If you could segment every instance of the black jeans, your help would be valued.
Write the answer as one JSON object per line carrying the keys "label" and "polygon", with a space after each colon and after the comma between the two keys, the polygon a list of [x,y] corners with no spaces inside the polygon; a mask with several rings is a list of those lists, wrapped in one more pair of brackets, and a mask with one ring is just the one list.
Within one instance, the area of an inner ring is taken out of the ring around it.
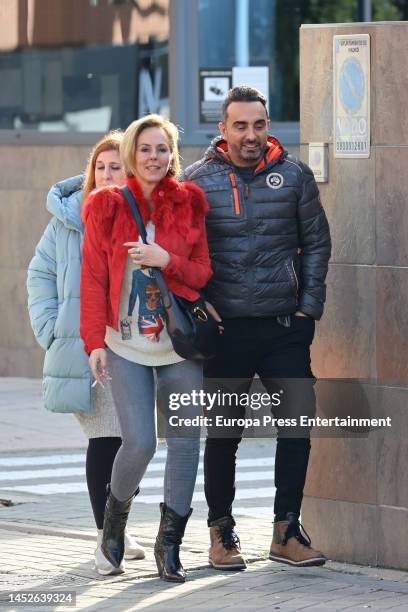
{"label": "black jeans", "polygon": [[[255,319],[247,318],[224,320],[225,331],[220,338],[216,357],[208,362],[205,368],[206,388],[214,390],[219,385],[220,379],[228,379],[230,388],[231,379],[237,379],[236,390],[241,393],[247,392],[256,373],[269,393],[276,392],[276,379],[297,379],[296,384],[289,386],[292,396],[290,417],[304,415],[311,417],[315,414],[314,378],[310,366],[310,346],[313,339],[315,326],[314,320],[308,317],[296,317],[292,315],[290,319],[290,327],[284,327],[274,318]],[[288,512],[294,512],[299,516],[310,451],[310,430],[302,428],[302,434],[293,434],[293,428],[278,428],[277,447],[275,461],[275,481],[276,493],[274,506],[275,520],[283,520]],[[225,516],[232,516],[232,506],[235,495],[235,470],[236,452],[244,430],[238,428],[228,437],[207,437],[204,459],[205,493],[209,509],[208,523]],[[234,406],[237,416],[244,416],[245,408]],[[280,408],[273,408],[274,416],[278,418],[288,416],[279,412]],[[216,406],[216,413],[225,413],[225,407]]]}

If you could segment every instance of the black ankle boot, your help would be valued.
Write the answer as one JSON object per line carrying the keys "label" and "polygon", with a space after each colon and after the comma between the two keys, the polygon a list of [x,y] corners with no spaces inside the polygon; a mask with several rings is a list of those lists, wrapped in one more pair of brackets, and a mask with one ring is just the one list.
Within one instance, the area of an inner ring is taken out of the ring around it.
{"label": "black ankle boot", "polygon": [[179,582],[185,582],[186,574],[181,564],[179,557],[179,547],[182,542],[187,522],[192,513],[193,509],[190,509],[189,513],[183,517],[178,514],[164,503],[160,503],[161,519],[158,533],[155,544],[154,551],[157,566],[160,578],[168,581]]}
{"label": "black ankle boot", "polygon": [[113,495],[110,489],[110,485],[107,486],[108,496],[106,503],[105,509],[101,549],[104,555],[115,568],[119,568],[124,556],[124,534],[133,498],[139,493],[139,488],[131,497],[126,500],[122,501],[117,500]]}

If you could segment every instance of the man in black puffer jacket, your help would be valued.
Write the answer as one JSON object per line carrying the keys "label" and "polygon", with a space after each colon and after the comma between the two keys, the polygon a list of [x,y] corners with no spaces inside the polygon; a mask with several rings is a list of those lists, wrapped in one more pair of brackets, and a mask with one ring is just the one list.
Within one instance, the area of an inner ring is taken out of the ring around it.
{"label": "man in black puffer jacket", "polygon": [[[206,381],[217,379],[239,379],[237,386],[241,392],[247,391],[256,373],[267,389],[273,391],[273,379],[298,379],[293,383],[291,416],[314,416],[313,375],[310,366],[310,346],[313,339],[315,320],[321,319],[325,298],[325,281],[331,249],[329,228],[313,174],[307,165],[287,153],[276,138],[268,135],[269,123],[264,96],[258,90],[241,85],[229,91],[224,102],[223,121],[219,124],[221,136],[213,140],[203,159],[184,170],[184,178],[203,187],[210,205],[207,228],[213,275],[206,289],[206,297],[222,319],[224,328],[216,357],[206,365]],[[275,519],[270,558],[297,566],[320,565],[327,559],[313,548],[300,532],[299,516],[310,450],[310,430],[294,438],[287,427],[278,427],[275,473],[276,494],[274,507]],[[224,437],[207,437],[204,463],[206,500],[209,506],[210,548],[210,563],[217,569],[245,568],[232,513],[232,505],[235,494],[235,457],[242,431]],[[235,405],[235,416],[243,416],[246,410]],[[287,412],[274,411],[276,416],[288,416]],[[225,414],[223,407],[217,406],[218,412]]]}

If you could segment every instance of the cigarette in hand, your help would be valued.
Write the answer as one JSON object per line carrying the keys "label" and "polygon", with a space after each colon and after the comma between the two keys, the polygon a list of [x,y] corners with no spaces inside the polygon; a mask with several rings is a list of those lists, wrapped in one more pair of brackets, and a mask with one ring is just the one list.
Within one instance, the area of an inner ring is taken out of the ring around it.
{"label": "cigarette in hand", "polygon": [[98,381],[98,380],[95,380],[91,386],[91,388],[97,387],[96,386],[98,383],[99,382],[99,384],[103,387],[101,388],[105,388],[103,384],[101,384],[103,383]]}

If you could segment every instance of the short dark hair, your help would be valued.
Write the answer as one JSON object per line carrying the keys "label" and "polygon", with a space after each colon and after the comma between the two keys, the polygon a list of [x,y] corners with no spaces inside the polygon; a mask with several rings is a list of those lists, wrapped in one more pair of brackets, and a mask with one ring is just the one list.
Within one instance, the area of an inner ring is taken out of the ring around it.
{"label": "short dark hair", "polygon": [[259,101],[264,107],[268,117],[267,102],[266,98],[258,89],[245,85],[240,85],[232,88],[228,91],[224,100],[222,108],[222,113],[223,119],[226,119],[228,106],[233,102],[254,102]]}

